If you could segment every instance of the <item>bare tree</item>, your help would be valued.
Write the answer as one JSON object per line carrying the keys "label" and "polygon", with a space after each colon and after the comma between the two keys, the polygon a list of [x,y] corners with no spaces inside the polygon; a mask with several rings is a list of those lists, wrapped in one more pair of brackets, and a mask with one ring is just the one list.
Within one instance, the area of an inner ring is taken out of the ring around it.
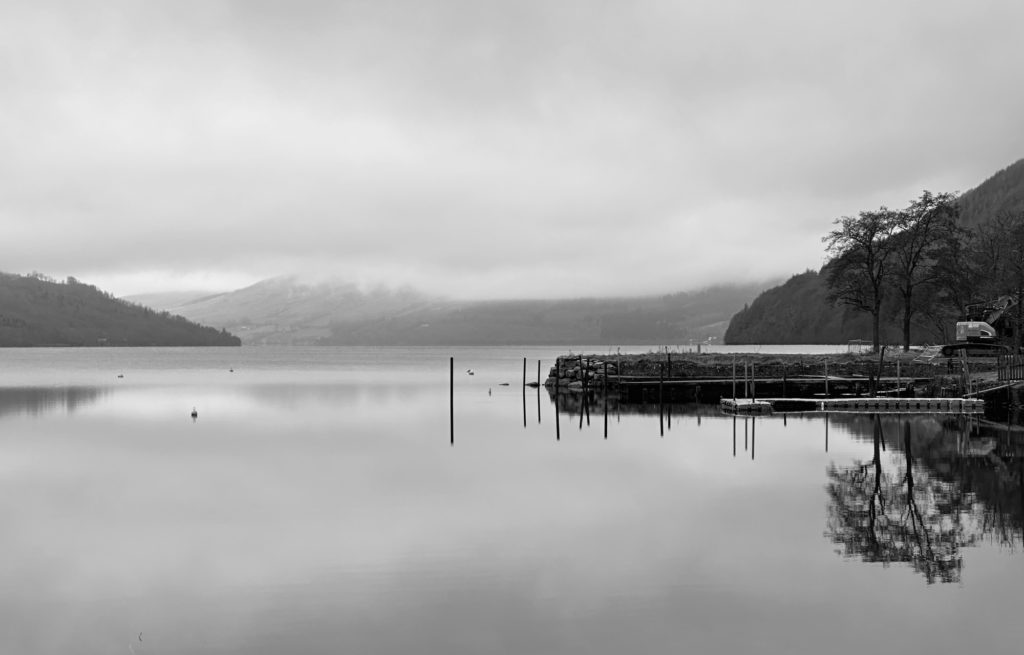
{"label": "bare tree", "polygon": [[899,213],[883,207],[876,211],[861,212],[857,217],[843,217],[834,221],[838,227],[822,238],[831,257],[828,276],[829,300],[834,304],[843,304],[872,314],[872,343],[874,352],[878,352],[880,345],[880,317],[886,282],[891,277],[890,264],[893,254],[891,238],[898,226]]}
{"label": "bare tree", "polygon": [[902,305],[902,323],[903,351],[909,351],[911,338],[911,322],[916,313],[926,310],[931,303],[923,303],[928,294],[919,293],[940,281],[943,270],[938,264],[942,256],[959,237],[957,222],[959,212],[956,195],[951,193],[933,194],[926,190],[905,209],[894,215],[895,232],[891,239],[892,263],[892,283],[900,298]]}

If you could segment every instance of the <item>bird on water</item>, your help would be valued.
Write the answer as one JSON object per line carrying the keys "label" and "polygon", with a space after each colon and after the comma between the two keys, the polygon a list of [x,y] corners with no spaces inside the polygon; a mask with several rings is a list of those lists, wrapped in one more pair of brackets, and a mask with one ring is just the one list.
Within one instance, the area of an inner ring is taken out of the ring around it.
{"label": "bird on water", "polygon": [[191,416],[193,419],[197,418],[198,414],[198,413],[195,407],[194,406],[191,412]]}

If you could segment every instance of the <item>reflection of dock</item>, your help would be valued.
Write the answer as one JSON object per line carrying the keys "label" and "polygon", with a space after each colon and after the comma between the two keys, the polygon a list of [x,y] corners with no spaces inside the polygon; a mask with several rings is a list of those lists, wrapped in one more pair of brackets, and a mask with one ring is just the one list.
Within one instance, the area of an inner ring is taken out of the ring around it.
{"label": "reflection of dock", "polygon": [[914,413],[968,413],[972,414],[984,412],[984,400],[972,398],[910,398],[888,397],[840,397],[836,398],[801,398],[721,399],[720,404],[721,409],[729,413],[742,414],[760,414],[774,412],[826,411],[833,412],[891,412]]}

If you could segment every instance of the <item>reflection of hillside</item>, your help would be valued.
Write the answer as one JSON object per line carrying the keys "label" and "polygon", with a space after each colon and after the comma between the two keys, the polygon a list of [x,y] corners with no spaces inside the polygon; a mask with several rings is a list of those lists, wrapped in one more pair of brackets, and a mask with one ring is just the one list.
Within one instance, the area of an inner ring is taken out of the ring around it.
{"label": "reflection of hillside", "polygon": [[16,387],[14,388],[0,388],[0,417],[7,415],[25,414],[34,416],[61,411],[71,413],[81,406],[94,403],[109,392],[109,389],[100,387]]}
{"label": "reflection of hillside", "polygon": [[963,416],[844,415],[835,422],[846,423],[854,437],[873,440],[873,458],[847,467],[828,467],[829,518],[828,536],[844,546],[845,554],[876,563],[906,562],[930,581],[959,581],[962,564],[960,549],[990,538],[1011,547],[1024,539],[1024,467],[1024,438],[1017,432],[1006,431]]}

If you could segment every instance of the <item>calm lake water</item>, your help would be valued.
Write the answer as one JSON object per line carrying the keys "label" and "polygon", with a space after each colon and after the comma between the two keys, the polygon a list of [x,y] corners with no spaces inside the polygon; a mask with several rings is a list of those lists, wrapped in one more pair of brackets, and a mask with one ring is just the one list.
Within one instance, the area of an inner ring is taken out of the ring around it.
{"label": "calm lake water", "polygon": [[[566,348],[401,349],[314,348],[0,350],[0,653],[235,653],[598,654],[647,653],[1020,653],[1024,635],[1019,606],[1024,596],[1024,429],[949,415],[807,414],[744,420],[722,415],[715,406],[676,405],[663,432],[658,415],[620,407],[597,407],[582,416],[555,412],[547,392],[521,388],[523,356],[532,380]],[[455,442],[449,440],[449,356],[455,356]]]}

